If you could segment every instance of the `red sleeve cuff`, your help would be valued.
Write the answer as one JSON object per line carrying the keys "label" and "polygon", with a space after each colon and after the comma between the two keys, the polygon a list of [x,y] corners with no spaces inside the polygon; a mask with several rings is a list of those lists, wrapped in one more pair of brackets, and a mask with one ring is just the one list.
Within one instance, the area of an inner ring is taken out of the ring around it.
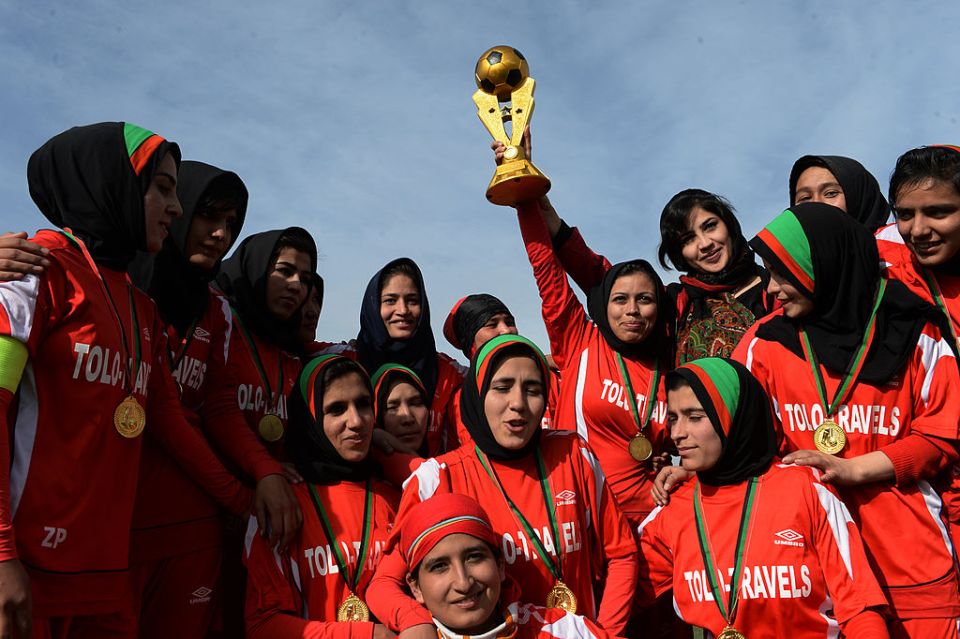
{"label": "red sleeve cuff", "polygon": [[893,463],[897,486],[915,482],[920,479],[934,476],[956,461],[958,456],[956,450],[950,442],[915,434],[881,448],[882,451]]}
{"label": "red sleeve cuff", "polygon": [[284,475],[284,470],[279,461],[268,454],[256,461],[253,465],[253,471],[254,477],[257,482],[270,475]]}
{"label": "red sleeve cuff", "polygon": [[847,639],[867,638],[872,639],[889,639],[889,633],[885,622],[882,616],[874,610],[865,610],[845,623],[841,625],[843,632],[843,636]]}

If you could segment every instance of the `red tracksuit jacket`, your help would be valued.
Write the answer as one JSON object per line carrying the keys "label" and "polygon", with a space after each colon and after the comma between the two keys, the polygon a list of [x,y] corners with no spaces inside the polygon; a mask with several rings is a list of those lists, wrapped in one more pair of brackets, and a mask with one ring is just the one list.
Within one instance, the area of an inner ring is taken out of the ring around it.
{"label": "red tracksuit jacket", "polygon": [[[522,235],[541,296],[543,317],[551,343],[551,352],[561,371],[560,392],[552,428],[577,430],[596,452],[622,510],[635,523],[641,522],[654,506],[650,491],[655,474],[649,464],[636,462],[629,454],[628,443],[638,432],[630,407],[615,351],[609,347],[575,295],[551,244],[549,233],[537,206],[522,207],[518,214]],[[644,435],[653,442],[655,454],[663,450],[666,442],[666,406],[662,378],[666,371],[661,371],[661,381],[656,392],[657,403]],[[653,363],[625,359],[640,415],[645,415]]]}
{"label": "red tracksuit jacket", "polygon": [[[0,474],[0,560],[19,556],[31,575],[34,614],[42,617],[117,611],[126,589],[131,524],[144,436],[154,437],[190,471],[192,477],[223,505],[240,514],[248,508],[252,497],[213,457],[199,432],[184,419],[166,361],[166,337],[154,303],[131,284],[125,273],[101,269],[130,344],[132,365],[134,344],[140,342],[143,357],[132,381],[133,393],[146,411],[146,434],[129,440],[114,429],[114,410],[128,394],[124,387],[126,367],[114,309],[103,293],[101,280],[78,247],[59,232],[42,231],[32,240],[49,249],[51,264],[43,275],[0,284],[0,333],[24,342],[30,355],[12,410],[2,410],[4,461],[9,461],[10,472]],[[132,288],[140,332],[133,331],[129,298]]]}
{"label": "red tracksuit jacket", "polygon": [[[260,535],[255,518],[251,518],[246,537],[245,561],[248,572],[246,614],[249,639],[372,639],[374,622],[336,622],[337,608],[350,593],[343,579],[306,485],[298,483],[294,490],[304,516],[303,525],[295,542],[281,555]],[[342,482],[334,485],[317,485],[317,490],[350,569],[356,570],[362,533],[365,487],[363,483]],[[373,481],[373,532],[357,593],[364,600],[368,585],[382,553],[395,516],[399,493],[384,482]]]}
{"label": "red tracksuit jacket", "polygon": [[[847,624],[868,609],[887,604],[864,553],[861,539],[847,509],[833,491],[816,479],[816,472],[803,467],[774,465],[760,477],[745,548],[738,609],[733,625],[748,637],[838,637],[838,625],[854,637]],[[641,527],[641,559],[639,600],[650,606],[657,596],[673,588],[675,607],[684,621],[718,634],[726,625],[715,603],[706,574],[695,522],[693,480],[680,487],[666,507],[655,509]],[[747,482],[723,487],[701,486],[703,511],[715,563],[726,598],[734,570],[734,555]],[[883,628],[882,618],[876,615],[871,621]]]}
{"label": "red tracksuit jacket", "polygon": [[[913,451],[916,445],[925,445],[925,435],[955,441],[960,420],[960,405],[949,396],[960,384],[960,376],[951,348],[935,326],[928,324],[923,330],[914,351],[903,372],[882,387],[856,382],[836,418],[847,435],[847,444],[838,456],[851,457],[882,450],[893,461],[897,478],[894,485],[882,483],[837,488],[859,528],[871,566],[899,618],[952,617],[960,615],[960,599],[952,545],[942,514],[942,501],[928,481],[952,461],[935,448],[932,459],[919,459]],[[744,363],[765,388],[782,424],[782,452],[814,448],[813,431],[825,418],[809,363],[778,343],[756,338],[756,328],[773,316],[767,316],[746,334],[734,354],[734,358]],[[840,375],[822,368],[828,396],[832,397],[841,381]]]}
{"label": "red tracksuit jacket", "polygon": [[[536,461],[532,456],[512,462],[490,461],[504,489],[528,520],[552,556],[561,555],[563,580],[578,597],[578,612],[597,621],[611,634],[621,634],[629,617],[636,580],[636,544],[631,530],[608,487],[596,456],[574,432],[549,430],[541,433],[540,445],[555,506],[560,539],[552,539],[547,512],[537,475]],[[454,492],[474,497],[483,505],[489,516],[493,529],[502,535],[502,548],[508,574],[519,584],[526,599],[543,603],[555,582],[547,567],[537,556],[521,525],[482,466],[473,447],[462,447],[440,457],[424,461],[405,483],[397,520],[402,523],[405,512],[415,504],[437,493]],[[401,590],[407,567],[394,550],[385,557],[369,592],[372,609],[386,626],[398,631],[419,623],[431,623],[430,614]],[[594,594],[595,583],[602,573],[606,580],[599,609]]]}

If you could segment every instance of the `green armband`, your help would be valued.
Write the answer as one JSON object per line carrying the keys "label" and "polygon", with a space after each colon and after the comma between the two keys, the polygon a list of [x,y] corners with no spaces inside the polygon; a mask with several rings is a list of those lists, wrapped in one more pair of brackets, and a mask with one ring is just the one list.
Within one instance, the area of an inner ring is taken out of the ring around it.
{"label": "green armband", "polygon": [[0,336],[0,387],[15,393],[20,382],[28,357],[27,347],[21,342],[10,336]]}

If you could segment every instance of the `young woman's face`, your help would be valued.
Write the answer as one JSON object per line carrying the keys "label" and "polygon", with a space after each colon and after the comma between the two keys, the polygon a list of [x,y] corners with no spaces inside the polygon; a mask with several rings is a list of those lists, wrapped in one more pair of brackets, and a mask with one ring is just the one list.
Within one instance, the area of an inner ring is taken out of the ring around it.
{"label": "young woman's face", "polygon": [[238,215],[236,209],[220,210],[210,210],[198,209],[194,214],[186,240],[184,248],[184,255],[192,266],[204,271],[210,271],[223,258],[233,239],[233,231]]}
{"label": "young woman's face", "polygon": [[380,296],[380,307],[381,317],[391,339],[398,340],[407,340],[412,338],[416,332],[422,310],[420,292],[412,278],[403,274],[397,274],[390,277],[383,285]]}
{"label": "young woman's face", "polygon": [[311,290],[301,310],[301,323],[299,331],[299,341],[304,344],[308,344],[316,339],[316,331],[321,311],[321,306],[320,291],[315,285]]}
{"label": "young woman's face", "polygon": [[531,439],[540,424],[546,406],[544,381],[539,368],[532,358],[524,356],[514,356],[503,360],[494,372],[487,392],[484,398],[484,412],[492,433],[497,443],[507,449],[516,450],[523,448]]}
{"label": "young woman's face", "polygon": [[690,386],[684,385],[677,389],[668,391],[668,400],[667,422],[670,436],[676,447],[681,460],[681,465],[686,471],[698,472],[708,470],[715,465],[722,451],[721,441],[704,409]]}
{"label": "young woman's face", "polygon": [[502,582],[505,578],[503,560],[497,558],[487,543],[475,537],[462,533],[455,533],[446,536],[424,557],[416,577],[408,576],[407,581],[413,595],[418,602],[426,607],[435,618],[446,627],[463,635],[478,635],[490,629],[501,621],[497,613]]}
{"label": "young woman's face", "polygon": [[732,257],[733,242],[726,225],[719,216],[699,207],[694,207],[688,216],[687,223],[687,232],[680,238],[682,256],[693,271],[704,273],[716,273],[725,269]]}
{"label": "young woman's face", "polygon": [[763,264],[770,273],[770,282],[767,286],[767,293],[780,300],[780,304],[783,308],[783,314],[792,319],[797,319],[810,314],[813,310],[813,300],[802,293],[789,280],[778,273],[764,259]]}
{"label": "young woman's face", "polygon": [[960,195],[951,183],[938,180],[928,179],[916,185],[903,187],[898,193],[894,208],[898,229],[905,242],[922,266],[934,268],[953,260],[960,251]]}
{"label": "young woman's face", "polygon": [[342,459],[349,462],[356,462],[364,460],[369,452],[374,424],[374,414],[371,396],[361,377],[356,373],[349,373],[330,382],[324,393],[322,405],[323,414],[322,423],[325,434]]}
{"label": "young woman's face", "polygon": [[160,161],[155,174],[144,196],[144,213],[146,250],[150,253],[157,253],[162,247],[164,241],[169,234],[170,227],[174,219],[182,215],[182,209],[177,196],[177,167],[173,156],[168,151]]}
{"label": "young woman's face", "polygon": [[425,403],[421,391],[412,384],[404,381],[400,381],[393,384],[388,393],[382,418],[383,427],[388,432],[413,449],[418,450],[422,444],[428,425],[430,414],[430,409]]}
{"label": "young woman's face", "polygon": [[658,312],[655,284],[649,276],[640,272],[635,272],[617,278],[614,282],[607,305],[607,320],[612,331],[617,338],[629,344],[641,343],[648,337],[656,324]]}
{"label": "young woman's face", "polygon": [[497,313],[489,318],[487,322],[476,332],[472,347],[473,354],[490,340],[500,335],[509,334],[515,335],[518,334],[514,317],[507,313]]}
{"label": "young woman's face", "polygon": [[795,189],[794,205],[809,202],[824,203],[840,209],[846,212],[847,208],[843,189],[833,173],[825,167],[811,166],[803,171],[798,178]]}
{"label": "young woman's face", "polygon": [[285,247],[280,250],[268,273],[266,284],[266,303],[269,313],[282,320],[288,320],[298,308],[304,304],[308,292],[312,283],[311,256],[292,247]]}

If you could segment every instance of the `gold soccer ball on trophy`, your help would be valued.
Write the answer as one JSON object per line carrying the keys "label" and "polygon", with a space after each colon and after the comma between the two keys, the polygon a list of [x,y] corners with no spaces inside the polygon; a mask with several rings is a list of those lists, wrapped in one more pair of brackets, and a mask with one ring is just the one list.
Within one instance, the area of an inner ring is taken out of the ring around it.
{"label": "gold soccer ball on trophy", "polygon": [[477,61],[475,72],[475,80],[479,89],[488,94],[495,95],[501,103],[510,99],[510,94],[522,85],[529,75],[529,67],[527,61],[520,51],[510,46],[503,45],[490,48]]}

